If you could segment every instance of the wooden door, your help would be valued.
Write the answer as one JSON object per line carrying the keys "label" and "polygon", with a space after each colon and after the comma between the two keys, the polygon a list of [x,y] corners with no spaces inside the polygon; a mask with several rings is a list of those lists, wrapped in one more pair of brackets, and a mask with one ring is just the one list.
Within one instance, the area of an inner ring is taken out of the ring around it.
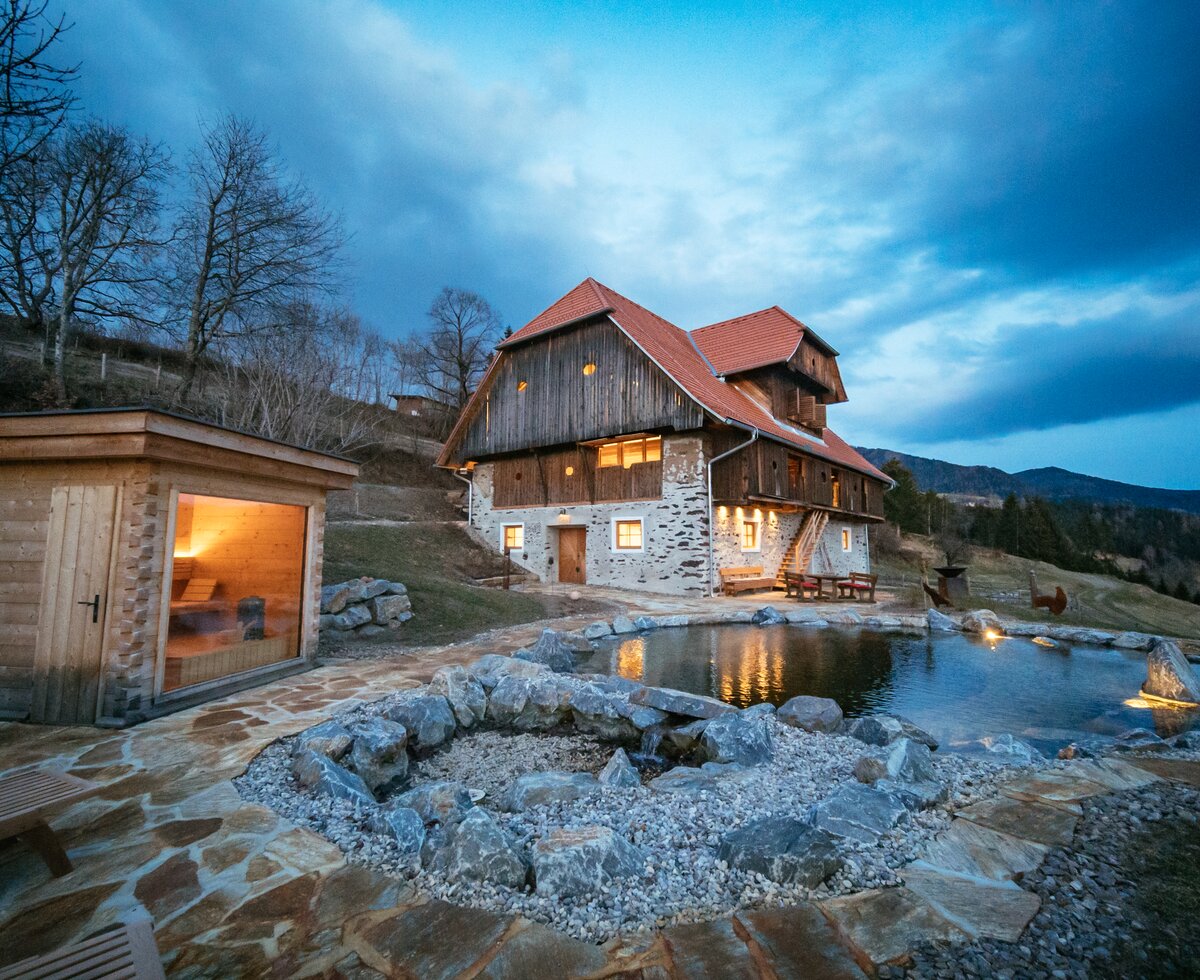
{"label": "wooden door", "polygon": [[116,486],[64,486],[53,490],[34,663],[34,679],[31,719],[38,722],[68,724],[96,721],[107,615],[114,560],[119,493]]}
{"label": "wooden door", "polygon": [[559,530],[559,581],[563,583],[582,584],[586,583],[586,528],[563,528]]}

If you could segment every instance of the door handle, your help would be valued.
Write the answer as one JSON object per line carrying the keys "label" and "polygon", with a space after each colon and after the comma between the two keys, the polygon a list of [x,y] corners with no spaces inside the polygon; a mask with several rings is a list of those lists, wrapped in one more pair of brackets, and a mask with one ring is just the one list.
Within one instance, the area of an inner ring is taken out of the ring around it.
{"label": "door handle", "polygon": [[76,603],[78,604],[92,607],[92,623],[97,623],[100,600],[99,594],[96,594],[92,601],[81,600]]}

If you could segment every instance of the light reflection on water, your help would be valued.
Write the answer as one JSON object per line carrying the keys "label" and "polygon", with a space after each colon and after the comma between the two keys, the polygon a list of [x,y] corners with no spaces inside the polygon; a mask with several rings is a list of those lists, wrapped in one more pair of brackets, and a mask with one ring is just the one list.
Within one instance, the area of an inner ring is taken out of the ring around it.
{"label": "light reflection on water", "polygon": [[1018,637],[992,643],[960,634],[905,636],[864,631],[730,625],[663,629],[605,644],[583,669],[604,671],[653,684],[714,696],[741,707],[765,701],[779,705],[799,693],[835,698],[849,718],[882,710],[905,715],[949,746],[984,735],[1012,732],[1051,752],[1074,740],[1092,735],[1114,735],[1137,725],[1154,729],[1164,737],[1192,727],[1200,711],[1153,706],[1136,698],[1145,674],[1145,654],[1087,647],[1050,651]]}

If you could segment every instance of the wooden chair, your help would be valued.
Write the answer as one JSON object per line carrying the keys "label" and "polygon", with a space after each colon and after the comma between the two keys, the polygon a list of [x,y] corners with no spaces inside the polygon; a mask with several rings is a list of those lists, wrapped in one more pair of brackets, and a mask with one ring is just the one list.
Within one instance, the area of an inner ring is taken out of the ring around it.
{"label": "wooden chair", "polygon": [[875,602],[875,591],[878,579],[878,575],[854,572],[845,580],[838,580],[837,585],[840,598],[852,598],[858,601]]}
{"label": "wooden chair", "polygon": [[44,819],[48,813],[92,794],[100,788],[97,784],[60,772],[49,770],[28,769],[0,778],[0,841],[15,837],[26,843],[40,855],[55,877],[72,871],[72,865],[56,835]]}
{"label": "wooden chair", "polygon": [[775,585],[775,579],[764,575],[764,568],[760,566],[740,566],[734,567],[719,568],[719,573],[722,580],[722,588],[725,595],[734,595],[741,592],[768,589],[773,589]]}
{"label": "wooden chair", "polygon": [[66,980],[70,978],[93,980],[110,980],[138,978],[149,980],[163,980],[165,976],[149,916],[142,910],[140,915],[106,929],[80,942],[40,956],[31,957],[0,969],[0,980]]}
{"label": "wooden chair", "polygon": [[[820,593],[820,583],[809,579],[804,575],[793,573],[785,573],[785,586],[789,597],[794,597],[800,600],[807,600],[814,597]],[[811,596],[807,593],[815,593]]]}

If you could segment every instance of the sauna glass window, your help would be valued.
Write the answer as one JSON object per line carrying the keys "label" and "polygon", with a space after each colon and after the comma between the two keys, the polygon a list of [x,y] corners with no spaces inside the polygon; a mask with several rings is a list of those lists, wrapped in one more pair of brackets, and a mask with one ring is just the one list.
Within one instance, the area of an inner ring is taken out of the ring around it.
{"label": "sauna glass window", "polygon": [[848,528],[842,528],[841,535],[842,550],[845,552],[851,552],[853,547],[851,530]]}
{"label": "sauna glass window", "polygon": [[524,528],[523,524],[513,524],[503,526],[503,548],[505,551],[512,550],[521,550],[524,546]]}
{"label": "sauna glass window", "polygon": [[641,519],[624,519],[615,521],[614,536],[615,550],[626,550],[639,551],[643,549],[643,524]]}
{"label": "sauna glass window", "polygon": [[180,493],[177,500],[170,582],[168,586],[169,609],[164,661],[163,691],[169,691],[215,680],[300,656],[305,550],[306,508],[298,505],[272,503]]}
{"label": "sauna glass window", "polygon": [[741,551],[746,552],[756,552],[761,550],[761,518],[743,518],[741,526]]}
{"label": "sauna glass window", "polygon": [[619,466],[627,469],[634,465],[646,462],[656,462],[661,460],[661,437],[654,436],[642,439],[636,439],[602,444],[599,448],[598,466],[602,468]]}

